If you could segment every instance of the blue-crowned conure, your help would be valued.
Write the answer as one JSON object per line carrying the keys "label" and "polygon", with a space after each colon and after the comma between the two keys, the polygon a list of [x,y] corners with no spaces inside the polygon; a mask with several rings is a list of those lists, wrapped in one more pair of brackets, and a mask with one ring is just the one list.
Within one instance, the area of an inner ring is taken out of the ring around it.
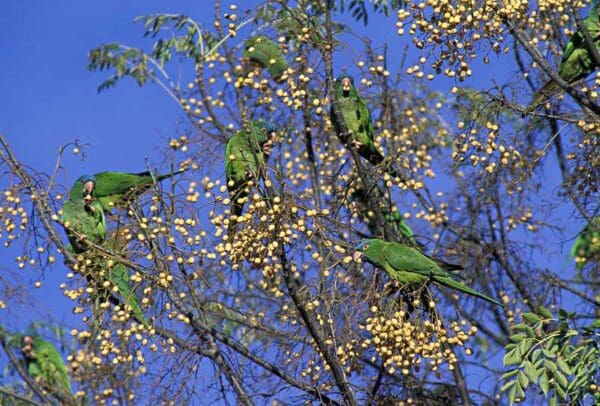
{"label": "blue-crowned conure", "polygon": [[367,239],[362,241],[357,245],[353,257],[356,262],[359,258],[364,258],[377,267],[383,270],[392,278],[403,284],[421,284],[431,281],[441,285],[455,289],[497,305],[503,306],[500,302],[486,296],[453,279],[452,275],[447,271],[464,269],[460,266],[446,263],[440,260],[431,258],[422,253],[417,249],[400,243],[384,241],[380,239]]}
{"label": "blue-crowned conure", "polygon": [[[335,81],[335,98],[350,136],[348,140],[344,140],[339,120],[335,115],[333,104],[330,109],[330,119],[340,140],[347,145],[351,143],[357,150],[359,154],[373,165],[378,165],[382,163],[384,159],[383,155],[378,151],[374,141],[374,130],[369,110],[364,100],[360,97],[354,84],[354,79],[351,75],[345,74],[340,74]],[[390,167],[385,169],[393,176],[400,176],[394,168]]]}
{"label": "blue-crowned conure", "polygon": [[[582,32],[578,30],[571,36],[569,41],[563,50],[561,62],[558,71],[559,76],[568,83],[572,84],[586,77],[595,70],[597,66]],[[600,22],[598,10],[598,0],[594,0],[587,16],[583,21],[583,25],[593,41],[594,44],[598,50],[600,43]],[[561,89],[554,80],[550,80],[541,89],[536,92],[531,106],[536,107]]]}
{"label": "blue-crowned conure", "polygon": [[[114,242],[106,241],[106,224],[103,206],[96,195],[97,177],[93,175],[84,175],[76,180],[62,209],[62,221],[72,249],[74,253],[79,254],[83,253],[89,249],[86,241],[109,249],[114,247]],[[142,323],[148,327],[147,322],[129,283],[129,275],[124,265],[120,263],[115,263],[110,270],[105,259],[99,254],[88,268],[96,272],[105,271],[104,276],[108,281],[117,286],[122,301],[131,307],[133,315]],[[102,175],[110,172],[100,174],[105,189],[102,194],[113,199],[117,196],[124,196],[128,193],[121,187],[107,188],[106,176]],[[115,305],[121,305],[120,300],[112,295],[112,291],[109,296]],[[136,184],[127,190],[132,192],[143,186]],[[87,275],[88,281],[97,280],[93,275]],[[117,198],[115,202],[121,202]]]}
{"label": "blue-crowned conure", "polygon": [[72,394],[71,380],[66,367],[59,352],[53,344],[36,335],[24,335],[22,351],[26,361],[27,373],[47,391],[55,395],[60,399],[71,398]]}
{"label": "blue-crowned conure", "polygon": [[245,201],[249,193],[248,183],[249,179],[255,182],[259,179],[259,173],[265,170],[267,161],[269,156],[272,152],[276,135],[276,129],[274,125],[267,121],[259,120],[255,120],[251,122],[246,130],[239,130],[228,139],[225,152],[225,169],[228,189],[232,197],[231,214],[236,217],[241,215]]}

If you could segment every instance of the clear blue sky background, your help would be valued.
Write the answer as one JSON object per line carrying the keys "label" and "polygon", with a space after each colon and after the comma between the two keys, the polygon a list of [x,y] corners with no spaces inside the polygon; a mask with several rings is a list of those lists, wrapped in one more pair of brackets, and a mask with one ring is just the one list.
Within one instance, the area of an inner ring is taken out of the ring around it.
{"label": "clear blue sky background", "polygon": [[[53,170],[59,146],[75,139],[91,144],[86,161],[68,152],[63,161],[70,178],[58,180],[68,186],[81,173],[93,173],[105,170],[134,171],[145,170],[145,158],[157,160],[157,150],[168,136],[175,135],[177,120],[182,117],[181,109],[155,85],[141,89],[130,80],[124,80],[115,88],[97,95],[97,87],[107,73],[92,73],[86,70],[88,51],[102,43],[116,41],[148,49],[150,42],[142,37],[143,26],[132,22],[136,16],[161,12],[188,14],[203,22],[211,22],[214,10],[212,1],[156,0],[75,0],[63,1],[33,0],[27,1],[7,0],[0,5],[0,130],[7,138],[19,159],[36,170],[47,172]],[[43,275],[44,288],[33,292],[42,314],[51,313],[59,320],[64,320],[69,328],[79,323],[79,318],[70,314],[72,302],[63,297],[58,285],[64,281],[64,268],[60,263],[51,274]],[[342,20],[350,23],[360,35],[368,34],[376,44],[391,43],[392,66],[400,60],[407,39],[398,37],[394,27],[395,17],[384,18],[371,13],[371,24],[366,28],[346,17]],[[24,282],[30,286],[40,276],[19,271],[14,260],[17,250],[0,248],[0,273],[8,269],[21,273]],[[512,74],[509,69],[493,70],[493,64],[475,72],[474,83],[485,88],[492,76],[502,83],[503,76]],[[34,315],[19,315],[21,321],[15,322],[16,312],[0,309],[0,323],[9,327],[23,326],[25,320],[36,319]],[[441,78],[433,84],[443,92],[455,85],[453,80]],[[347,57],[363,49],[358,47],[345,53],[346,57],[336,60],[336,69],[352,61]],[[563,268],[573,268],[567,263],[566,254],[554,264],[553,270],[558,272]],[[559,182],[555,169],[549,169],[548,178],[557,181],[547,191],[552,193]],[[257,1],[238,1],[239,8],[252,7]],[[556,235],[547,235],[554,249],[559,249]],[[581,225],[571,221],[570,229],[574,235]],[[567,221],[572,212],[564,210],[563,221]],[[231,3],[224,2],[223,11]],[[537,259],[549,263],[553,259]]]}

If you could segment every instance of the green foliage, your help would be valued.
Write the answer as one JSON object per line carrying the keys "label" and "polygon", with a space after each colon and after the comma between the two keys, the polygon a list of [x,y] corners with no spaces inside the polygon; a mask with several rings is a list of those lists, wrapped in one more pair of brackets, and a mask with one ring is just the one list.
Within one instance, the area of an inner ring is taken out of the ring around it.
{"label": "green foliage", "polygon": [[98,92],[114,87],[120,79],[126,76],[132,77],[141,87],[145,84],[151,73],[148,67],[148,58],[141,49],[129,48],[117,43],[104,44],[90,51],[88,55],[89,64],[88,69],[94,71],[114,70],[116,72],[98,86]]}
{"label": "green foliage", "polygon": [[136,17],[135,22],[143,21],[145,29],[144,36],[156,37],[162,33],[169,33],[169,37],[158,39],[154,44],[151,53],[146,53],[141,49],[129,47],[118,43],[104,44],[90,51],[88,58],[88,69],[94,71],[114,70],[115,71],[108,79],[101,83],[98,89],[99,92],[115,86],[120,79],[127,76],[132,77],[142,87],[150,77],[155,79],[156,71],[161,71],[165,64],[176,55],[187,58],[191,58],[196,61],[209,56],[217,49],[220,44],[211,34],[202,31],[199,24],[189,17],[179,14],[158,14],[154,15]]}
{"label": "green foliage", "polygon": [[[364,25],[368,25],[368,19],[367,1],[363,0],[352,0],[348,1],[344,0],[340,0],[340,9],[343,13],[347,7],[348,11],[356,21],[362,20]],[[382,13],[386,16],[389,16],[391,11],[397,10],[405,5],[404,0],[369,0],[368,3],[372,3],[373,10],[377,13]]]}
{"label": "green foliage", "polygon": [[589,325],[582,327],[573,326],[575,314],[561,309],[558,313],[558,318],[554,318],[548,309],[540,307],[537,313],[523,313],[521,323],[515,326],[515,331],[505,348],[504,365],[512,368],[503,374],[502,379],[506,381],[501,390],[507,392],[511,404],[524,400],[526,388],[536,385],[549,400],[550,404],[575,404],[592,399],[597,405],[600,400],[600,392],[592,390],[600,375],[600,320],[597,319]]}

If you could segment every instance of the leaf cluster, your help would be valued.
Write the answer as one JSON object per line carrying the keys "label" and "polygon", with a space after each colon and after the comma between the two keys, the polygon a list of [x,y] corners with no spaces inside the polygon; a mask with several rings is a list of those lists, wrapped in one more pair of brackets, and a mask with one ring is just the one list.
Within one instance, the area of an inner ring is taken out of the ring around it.
{"label": "leaf cluster", "polygon": [[501,376],[506,382],[500,390],[508,392],[508,397],[511,404],[524,400],[526,396],[525,391],[530,386],[537,386],[549,400],[550,405],[562,404],[566,402],[579,405],[591,396],[597,404],[600,400],[600,392],[592,391],[600,375],[600,346],[600,320],[596,320],[587,326],[575,327],[573,318],[575,314],[562,309],[558,310],[558,319],[547,309],[541,306],[536,313],[523,313],[521,324],[515,325],[515,333],[510,336],[510,341],[505,348],[504,365],[511,368]]}

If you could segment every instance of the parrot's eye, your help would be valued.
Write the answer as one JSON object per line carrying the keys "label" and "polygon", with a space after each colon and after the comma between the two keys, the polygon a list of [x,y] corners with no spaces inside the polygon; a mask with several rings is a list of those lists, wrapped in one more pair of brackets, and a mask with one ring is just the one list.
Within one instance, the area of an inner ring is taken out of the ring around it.
{"label": "parrot's eye", "polygon": [[370,245],[366,244],[363,246],[363,250],[367,250],[369,246]]}
{"label": "parrot's eye", "polygon": [[262,132],[266,134],[267,130],[265,127],[263,127],[261,128]]}

